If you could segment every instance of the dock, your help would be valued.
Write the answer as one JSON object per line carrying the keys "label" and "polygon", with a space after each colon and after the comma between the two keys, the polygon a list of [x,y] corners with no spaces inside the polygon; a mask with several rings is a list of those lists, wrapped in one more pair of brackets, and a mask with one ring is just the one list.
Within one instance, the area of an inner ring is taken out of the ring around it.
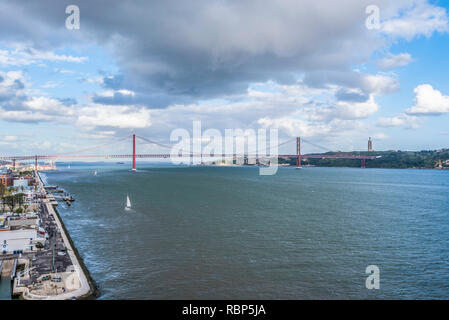
{"label": "dock", "polygon": [[17,263],[17,259],[11,259],[9,260],[4,260],[0,261],[0,278],[7,279],[12,279],[15,275]]}

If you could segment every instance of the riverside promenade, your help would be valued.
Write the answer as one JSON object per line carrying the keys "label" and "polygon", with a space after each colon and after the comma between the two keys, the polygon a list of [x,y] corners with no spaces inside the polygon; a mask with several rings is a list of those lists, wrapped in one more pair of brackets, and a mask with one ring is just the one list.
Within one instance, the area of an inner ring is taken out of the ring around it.
{"label": "riverside promenade", "polygon": [[54,295],[39,295],[31,293],[28,289],[23,292],[23,298],[29,300],[61,300],[74,299],[87,298],[93,295],[95,288],[91,285],[83,268],[76,254],[60,218],[54,207],[55,202],[52,196],[48,194],[44,187],[42,180],[38,172],[36,170],[36,177],[38,190],[44,194],[43,204],[46,208],[49,214],[52,215],[60,231],[64,244],[67,249],[67,253],[69,256],[73,265],[74,272],[78,279],[72,277],[72,283],[74,283],[73,290]]}

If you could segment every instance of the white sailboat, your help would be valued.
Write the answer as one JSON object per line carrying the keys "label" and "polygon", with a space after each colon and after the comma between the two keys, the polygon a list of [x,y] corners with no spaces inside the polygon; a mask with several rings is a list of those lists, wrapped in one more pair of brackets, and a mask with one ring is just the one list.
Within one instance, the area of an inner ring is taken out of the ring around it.
{"label": "white sailboat", "polygon": [[131,202],[128,195],[127,194],[127,198],[125,210],[130,210],[131,208]]}
{"label": "white sailboat", "polygon": [[97,176],[97,171],[94,171],[94,176]]}

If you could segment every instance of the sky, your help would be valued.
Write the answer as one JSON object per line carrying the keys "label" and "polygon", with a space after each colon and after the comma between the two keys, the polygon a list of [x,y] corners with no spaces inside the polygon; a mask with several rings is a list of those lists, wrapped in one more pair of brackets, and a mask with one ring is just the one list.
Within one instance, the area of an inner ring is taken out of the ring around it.
{"label": "sky", "polygon": [[[192,121],[201,121],[202,129],[263,129],[278,128],[280,141],[298,136],[332,150],[366,150],[368,137],[372,137],[375,150],[431,150],[449,147],[449,24],[448,1],[412,0],[344,0],[337,2],[333,0],[262,0],[134,1],[62,1],[0,0],[0,155],[25,155],[62,153],[112,142],[103,152],[129,152],[131,144],[116,141],[132,134],[167,143],[172,131],[180,127],[192,131]],[[69,4],[79,6],[80,29],[68,29],[66,8]],[[139,145],[139,152],[158,152],[157,146]],[[374,18],[368,7],[373,5],[379,10],[379,24]],[[311,145],[304,144],[303,152],[323,151]],[[280,152],[294,153],[295,143]]]}

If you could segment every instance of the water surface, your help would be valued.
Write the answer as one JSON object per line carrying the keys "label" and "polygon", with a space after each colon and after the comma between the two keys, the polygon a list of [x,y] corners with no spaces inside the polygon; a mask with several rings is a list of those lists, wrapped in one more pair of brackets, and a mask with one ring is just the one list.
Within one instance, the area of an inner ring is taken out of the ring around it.
{"label": "water surface", "polygon": [[0,300],[11,300],[11,281],[8,279],[0,279]]}
{"label": "water surface", "polygon": [[[259,176],[257,167],[184,167],[141,165],[136,173],[130,172],[127,165],[109,164],[74,164],[57,172],[45,173],[48,183],[60,185],[77,198],[70,208],[60,205],[58,209],[77,247],[93,277],[99,285],[103,299],[374,299],[378,298],[399,299],[449,298],[449,171],[330,168],[280,168],[276,176]],[[375,264],[381,271],[380,291],[365,289],[366,267]],[[124,211],[127,193],[131,199],[134,210]]]}

